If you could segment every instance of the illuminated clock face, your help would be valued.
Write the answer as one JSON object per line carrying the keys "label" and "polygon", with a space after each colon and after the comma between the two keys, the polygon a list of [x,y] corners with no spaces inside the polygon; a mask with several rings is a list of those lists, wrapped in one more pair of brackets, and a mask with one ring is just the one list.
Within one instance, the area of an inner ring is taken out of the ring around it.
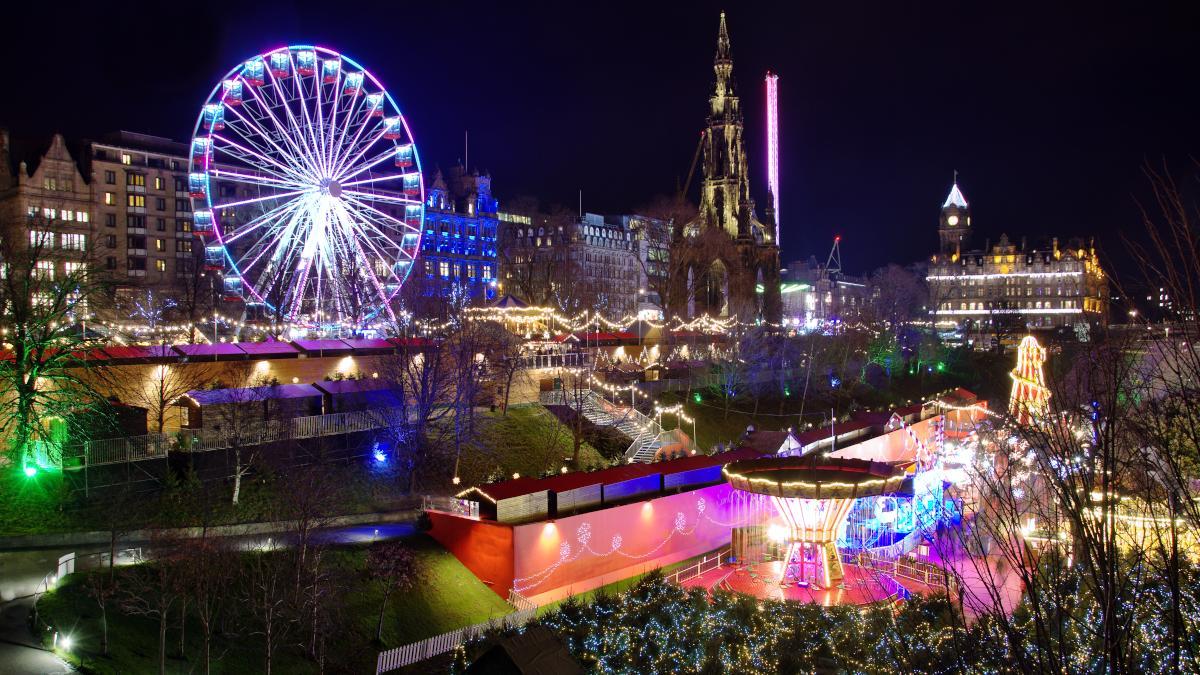
{"label": "illuminated clock face", "polygon": [[959,221],[958,215],[950,215],[947,219],[948,225],[952,226],[956,226]]}

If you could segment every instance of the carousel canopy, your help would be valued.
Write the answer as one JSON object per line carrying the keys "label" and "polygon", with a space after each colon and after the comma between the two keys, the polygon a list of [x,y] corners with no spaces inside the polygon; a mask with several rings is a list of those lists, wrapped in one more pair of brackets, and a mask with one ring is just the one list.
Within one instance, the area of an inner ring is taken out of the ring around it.
{"label": "carousel canopy", "polygon": [[736,461],[726,465],[723,472],[732,487],[749,492],[779,497],[809,499],[855,499],[860,497],[896,493],[903,489],[906,475],[903,469],[886,463],[852,459],[825,459],[788,457]]}

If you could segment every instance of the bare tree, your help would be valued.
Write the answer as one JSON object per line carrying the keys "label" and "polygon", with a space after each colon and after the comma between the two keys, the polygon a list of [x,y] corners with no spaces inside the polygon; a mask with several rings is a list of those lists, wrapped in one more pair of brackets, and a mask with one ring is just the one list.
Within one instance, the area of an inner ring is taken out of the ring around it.
{"label": "bare tree", "polygon": [[271,675],[275,653],[279,646],[284,643],[296,625],[291,584],[293,572],[290,568],[288,556],[269,551],[251,556],[242,578],[242,598],[249,616],[251,634],[262,636],[264,655],[264,674]]}
{"label": "bare tree", "polygon": [[175,563],[180,552],[180,542],[165,536],[158,535],[152,539],[149,545],[150,554],[145,554],[122,574],[120,604],[125,613],[144,616],[158,621],[158,672],[163,675],[166,671],[167,632],[172,611],[182,594],[182,578]]}
{"label": "bare tree", "polygon": [[415,557],[407,545],[399,541],[375,543],[368,552],[367,568],[372,577],[380,581],[383,587],[383,592],[377,624],[376,640],[381,642],[384,618],[389,598],[396,591],[406,591],[414,587],[419,579],[419,568]]}
{"label": "bare tree", "polygon": [[418,472],[429,458],[431,432],[436,424],[442,420],[452,411],[453,389],[453,370],[450,357],[440,342],[412,340],[397,348],[395,354],[382,358],[379,365],[380,377],[392,387],[392,405],[374,410],[383,423],[383,432],[395,448],[397,455],[407,474],[410,492],[415,489]]}
{"label": "bare tree", "polygon": [[203,655],[204,673],[211,673],[212,660],[212,639],[225,614],[226,604],[230,599],[229,585],[236,576],[236,571],[241,562],[237,554],[222,538],[202,537],[191,541],[183,548],[179,561],[183,594],[192,607],[192,612],[199,624],[203,643]]}
{"label": "bare tree", "polygon": [[203,363],[154,365],[146,378],[140,377],[140,373],[129,369],[114,369],[110,377],[115,391],[122,401],[128,404],[145,408],[151,420],[151,428],[161,435],[165,430],[168,413],[187,392],[205,387],[215,380],[220,372],[211,364]]}
{"label": "bare tree", "polygon": [[281,415],[280,402],[273,397],[279,382],[256,379],[251,365],[247,362],[238,362],[227,367],[223,374],[233,386],[216,391],[217,400],[203,411],[204,433],[215,435],[233,457],[233,486],[231,503],[236,506],[239,502],[243,480],[261,456],[263,442],[270,437],[270,431],[279,425]]}

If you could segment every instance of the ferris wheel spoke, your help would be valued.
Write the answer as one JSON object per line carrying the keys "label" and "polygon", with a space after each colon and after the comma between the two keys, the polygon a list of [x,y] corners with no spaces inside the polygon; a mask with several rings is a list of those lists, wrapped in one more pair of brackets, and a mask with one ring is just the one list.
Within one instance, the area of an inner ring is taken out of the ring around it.
{"label": "ferris wheel spoke", "polygon": [[[377,295],[377,299],[386,307],[390,316],[392,309],[387,306],[387,295],[382,284],[374,272],[374,267],[360,244],[361,239],[355,236],[349,227],[354,223],[345,218],[346,214],[343,211],[341,221],[341,233],[348,245],[352,246],[358,257],[362,262],[361,269],[371,283]],[[385,260],[381,255],[380,260]]]}
{"label": "ferris wheel spoke", "polygon": [[369,119],[369,112],[359,107],[360,102],[366,99],[359,93],[354,93],[350,105],[343,118],[342,130],[333,146],[330,163],[335,175],[340,172],[340,166],[346,150],[346,138],[356,113]]}
{"label": "ferris wheel spoke", "polygon": [[[254,165],[261,170],[273,176],[283,179],[285,178],[308,184],[312,184],[312,179],[305,176],[281,163],[274,158],[246,147],[220,134],[213,134],[209,137],[237,150],[239,158]],[[226,149],[227,154],[235,154]]]}
{"label": "ferris wheel spoke", "polygon": [[311,191],[309,188],[305,188],[266,196],[247,199],[227,203],[213,204],[213,209],[224,209],[267,201],[281,199],[298,195]]}
{"label": "ferris wheel spoke", "polygon": [[[279,99],[280,105],[286,113],[289,123],[287,128],[292,139],[293,144],[300,148],[301,143],[307,145],[305,135],[301,132],[302,126],[292,111],[291,104],[292,99],[285,92],[285,88],[281,86],[279,80],[269,68],[268,73]],[[291,64],[294,73],[295,65],[294,60]],[[298,97],[302,104],[302,97]],[[291,60],[290,53],[288,58]]]}
{"label": "ferris wheel spoke", "polygon": [[233,243],[249,234],[273,228],[276,222],[299,210],[303,205],[303,200],[292,200],[286,203],[257,216],[241,226],[237,231],[221,240],[226,244]]}
{"label": "ferris wheel spoke", "polygon": [[[383,139],[383,133],[386,129],[385,116],[373,117],[369,111],[363,110],[363,120],[358,125],[358,129],[350,143],[343,148],[334,166],[335,173],[340,175],[344,171],[355,161],[350,159],[353,156],[361,157],[360,150],[363,155],[375,143]],[[385,126],[378,135],[370,134],[364,145],[359,144],[365,130],[376,126]]]}
{"label": "ferris wheel spoke", "polygon": [[[293,71],[295,74],[293,77],[297,94],[298,107],[303,117],[303,122],[300,126],[305,132],[308,138],[311,149],[312,147],[311,156],[314,157],[319,154],[319,145],[313,131],[313,121],[309,113],[306,95],[303,88],[305,78],[298,71],[293,60]],[[314,70],[313,80],[314,84],[314,88],[317,88],[316,82],[317,74]]]}
{"label": "ferris wheel spoke", "polygon": [[347,200],[358,206],[361,212],[385,223],[399,225],[402,232],[414,232],[419,233],[421,227],[410,225],[390,215],[359,199],[349,196]]}
{"label": "ferris wheel spoke", "polygon": [[[338,172],[339,180],[344,181],[355,177],[394,156],[394,147],[389,145],[387,150],[376,156],[360,167],[358,164],[370,149],[383,139],[388,127],[384,126],[361,148],[347,164],[345,169]],[[352,170],[352,173],[345,173]]]}
{"label": "ferris wheel spoke", "polygon": [[343,188],[360,186],[379,182],[394,181],[404,178],[404,174],[397,173],[373,178],[341,183]]}
{"label": "ferris wheel spoke", "polygon": [[[238,106],[227,107],[233,111],[237,118],[253,130],[277,152],[281,157],[292,159],[308,167],[311,171],[312,169],[305,157],[296,153],[292,153],[279,146],[271,136],[264,128],[241,111]],[[266,152],[267,150],[254,141],[251,135],[242,133],[242,138]]]}
{"label": "ferris wheel spoke", "polygon": [[373,201],[381,203],[418,206],[422,204],[418,201],[410,198],[402,197],[397,197],[383,194],[366,192],[355,190],[343,190],[341,194],[348,195],[363,200]]}
{"label": "ferris wheel spoke", "polygon": [[307,161],[305,154],[301,149],[288,134],[284,132],[286,128],[275,115],[270,106],[259,92],[259,88],[247,84],[254,98],[258,103],[260,108],[269,118],[278,132],[278,136],[288,144],[291,150],[292,155],[299,160],[305,160],[312,171],[311,162]]}
{"label": "ferris wheel spoke", "polygon": [[215,166],[211,171],[213,176],[222,179],[233,180],[237,182],[251,184],[263,187],[282,188],[299,188],[306,187],[306,184],[293,180],[288,180],[272,177],[241,173],[235,171],[225,170]]}

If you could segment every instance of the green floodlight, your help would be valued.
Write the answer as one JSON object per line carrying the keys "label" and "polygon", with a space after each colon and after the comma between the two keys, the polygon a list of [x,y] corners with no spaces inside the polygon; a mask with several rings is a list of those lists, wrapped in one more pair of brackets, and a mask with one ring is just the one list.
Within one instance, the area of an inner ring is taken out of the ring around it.
{"label": "green floodlight", "polygon": [[28,477],[32,477],[36,475],[37,471],[37,467],[32,465],[28,465],[23,468],[24,474]]}

